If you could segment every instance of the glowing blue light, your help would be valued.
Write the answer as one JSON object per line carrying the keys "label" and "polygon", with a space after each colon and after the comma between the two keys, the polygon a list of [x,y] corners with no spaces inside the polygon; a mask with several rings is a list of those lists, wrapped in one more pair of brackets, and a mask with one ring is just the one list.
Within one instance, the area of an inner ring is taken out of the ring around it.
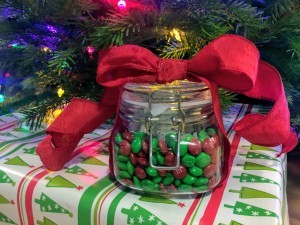
{"label": "glowing blue light", "polygon": [[0,102],[1,104],[4,100],[5,96],[1,94],[0,95]]}

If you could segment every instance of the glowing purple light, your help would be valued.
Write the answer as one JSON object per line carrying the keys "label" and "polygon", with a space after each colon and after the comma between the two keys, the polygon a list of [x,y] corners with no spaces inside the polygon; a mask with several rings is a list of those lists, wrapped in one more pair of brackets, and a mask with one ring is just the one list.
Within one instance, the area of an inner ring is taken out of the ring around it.
{"label": "glowing purple light", "polygon": [[118,8],[121,10],[125,10],[126,8],[126,4],[125,0],[119,0],[118,3]]}
{"label": "glowing purple light", "polygon": [[93,46],[87,46],[87,48],[86,48],[88,53],[91,55],[93,54],[95,50]]}
{"label": "glowing purple light", "polygon": [[57,34],[57,29],[56,29],[52,26],[51,25],[47,25],[47,29],[51,32],[55,34],[56,32]]}

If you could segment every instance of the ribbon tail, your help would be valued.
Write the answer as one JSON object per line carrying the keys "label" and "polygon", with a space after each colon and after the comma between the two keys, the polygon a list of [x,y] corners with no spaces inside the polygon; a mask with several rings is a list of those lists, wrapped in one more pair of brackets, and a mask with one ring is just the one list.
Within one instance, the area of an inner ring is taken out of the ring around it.
{"label": "ribbon tail", "polygon": [[259,65],[257,78],[254,87],[249,91],[242,93],[248,96],[254,98],[270,100],[274,102],[274,106],[267,115],[257,114],[251,114],[246,116],[236,124],[234,128],[236,132],[247,140],[252,143],[271,147],[283,144],[282,153],[290,151],[297,145],[297,137],[295,133],[291,131],[290,124],[290,115],[281,78],[277,70],[273,67],[265,62],[261,61]]}
{"label": "ribbon tail", "polygon": [[85,133],[91,132],[108,119],[116,112],[116,102],[113,101],[115,97],[108,99],[111,93],[117,95],[119,94],[114,91],[105,91],[103,95],[102,100],[98,103],[82,99],[73,99],[63,111],[50,126],[46,131],[47,135],[45,139],[41,141],[37,147],[37,153],[46,168],[53,171],[60,170],[70,158],[72,153]]}

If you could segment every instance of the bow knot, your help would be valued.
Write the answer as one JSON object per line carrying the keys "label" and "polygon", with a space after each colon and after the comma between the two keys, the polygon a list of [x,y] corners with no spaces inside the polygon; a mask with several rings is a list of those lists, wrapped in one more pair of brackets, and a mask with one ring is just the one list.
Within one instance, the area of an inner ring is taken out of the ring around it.
{"label": "bow knot", "polygon": [[157,69],[157,82],[160,83],[167,83],[171,82],[175,80],[181,80],[186,79],[187,69],[187,61],[183,60],[162,59],[161,59],[159,59]]}

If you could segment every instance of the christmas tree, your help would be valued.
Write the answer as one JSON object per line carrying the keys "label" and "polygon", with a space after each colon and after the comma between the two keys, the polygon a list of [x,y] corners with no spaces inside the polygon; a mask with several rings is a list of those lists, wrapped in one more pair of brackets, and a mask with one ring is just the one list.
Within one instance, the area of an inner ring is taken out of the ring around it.
{"label": "christmas tree", "polygon": [[39,225],[58,225],[46,217],[45,218],[44,216],[43,221],[39,221],[38,219],[37,223]]}
{"label": "christmas tree", "polygon": [[45,178],[45,179],[50,181],[46,184],[46,187],[56,187],[73,188],[77,188],[77,186],[71,182],[59,175],[52,178],[50,177],[48,177]]}
{"label": "christmas tree", "polygon": [[61,206],[53,200],[43,193],[42,192],[40,199],[35,199],[35,203],[39,204],[40,206],[40,210],[43,212],[58,213],[67,214],[71,217],[73,217],[73,214],[66,209]]}
{"label": "christmas tree", "polygon": [[264,183],[275,184],[279,186],[281,186],[278,183],[270,179],[264,177],[251,174],[245,173],[243,173],[239,176],[233,176],[233,178],[238,178],[240,182],[244,183],[248,182],[249,183]]}
{"label": "christmas tree", "polygon": [[223,205],[227,208],[232,208],[234,214],[247,216],[262,217],[274,217],[278,218],[278,215],[275,213],[271,211],[267,210],[263,208],[257,207],[252,205],[237,201],[235,204],[235,206],[232,206],[227,204]]}
{"label": "christmas tree", "polygon": [[99,165],[97,166],[107,166],[107,164],[106,164],[100,160],[94,157],[89,157],[85,159],[82,161],[82,164]]}
{"label": "christmas tree", "polygon": [[36,147],[32,147],[32,148],[27,149],[29,148],[24,148],[23,150],[25,154],[28,154],[37,155],[36,151]]}
{"label": "christmas tree", "polygon": [[239,197],[243,199],[254,198],[269,198],[278,199],[278,197],[272,194],[266,192],[251,188],[245,187],[241,187],[241,190],[236,190],[230,189],[229,192],[235,193],[239,193]]}
{"label": "christmas tree", "polygon": [[250,151],[246,154],[240,154],[238,155],[245,156],[247,157],[245,158],[252,159],[258,159],[271,160],[275,161],[280,162],[279,160],[275,158],[264,154],[254,152],[250,152]]}
{"label": "christmas tree", "polygon": [[98,177],[94,175],[82,168],[77,165],[74,166],[70,168],[67,168],[65,172],[68,173],[72,174],[81,175],[92,177],[95,179],[99,178]]}
{"label": "christmas tree", "polygon": [[9,183],[13,186],[15,186],[15,183],[4,171],[0,170],[0,183]]}
{"label": "christmas tree", "polygon": [[0,221],[4,223],[12,224],[16,224],[16,223],[2,213],[0,211]]}
{"label": "christmas tree", "polygon": [[[291,107],[295,125],[300,123],[298,98],[292,98],[299,95],[300,75],[300,32],[298,22],[300,17],[299,8],[300,4],[298,0],[215,0],[205,1],[183,0],[179,1],[163,0],[119,0],[114,1],[106,0],[46,0],[42,1],[6,0],[0,0],[0,95],[1,113],[6,113],[20,108],[32,125],[35,120],[37,126],[42,122],[46,115],[50,115],[55,109],[64,107],[72,98],[77,97],[98,100],[101,93],[101,87],[96,83],[95,75],[97,64],[97,51],[111,46],[127,44],[136,44],[147,48],[162,58],[189,59],[214,39],[222,34],[231,33],[243,36],[254,42],[258,47],[264,60],[271,63],[278,68],[284,78],[288,98],[291,104],[294,99],[294,107]],[[234,95],[221,89],[221,100],[224,110],[229,105]]]}
{"label": "christmas tree", "polygon": [[6,159],[8,160],[3,164],[11,165],[24,166],[28,166],[29,168],[29,164],[27,163],[18,156],[14,157],[10,159]]}
{"label": "christmas tree", "polygon": [[127,224],[130,225],[138,225],[142,224],[153,225],[168,225],[159,218],[157,217],[147,210],[140,206],[134,203],[130,209],[123,208],[121,211],[122,213],[127,215]]}
{"label": "christmas tree", "polygon": [[10,204],[10,201],[0,194],[0,204]]}

